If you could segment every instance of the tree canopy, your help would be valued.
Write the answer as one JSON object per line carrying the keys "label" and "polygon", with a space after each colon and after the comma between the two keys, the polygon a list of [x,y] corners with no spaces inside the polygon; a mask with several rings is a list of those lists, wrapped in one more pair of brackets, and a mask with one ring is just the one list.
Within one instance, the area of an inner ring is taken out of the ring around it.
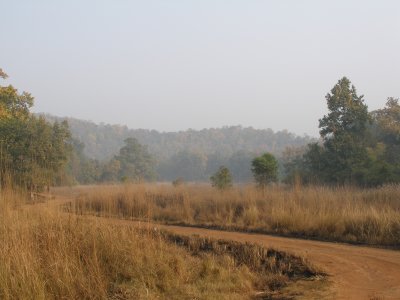
{"label": "tree canopy", "polygon": [[140,144],[137,139],[133,138],[128,138],[125,140],[125,144],[120,150],[119,155],[115,156],[115,161],[119,163],[120,167],[119,171],[119,175],[120,179],[125,180],[141,181],[142,180],[151,180],[155,179],[154,162],[153,158],[148,151],[147,147]]}
{"label": "tree canopy", "polygon": [[[7,86],[0,86],[0,164],[1,186],[7,183],[16,184],[31,189],[38,189],[46,185],[51,185],[62,180],[62,171],[67,159],[70,150],[69,143],[70,134],[67,122],[50,124],[42,117],[36,117],[29,111],[35,101],[29,93],[24,92],[20,94],[11,84]],[[7,75],[0,69],[0,77],[6,79]]]}
{"label": "tree canopy", "polygon": [[297,156],[291,157],[285,162],[287,176],[286,181],[293,181],[295,173],[300,176],[303,182],[339,185],[348,184],[355,184],[363,186],[374,186],[386,183],[400,182],[400,107],[396,98],[388,98],[385,108],[369,113],[367,105],[364,103],[363,96],[358,96],[355,88],[345,76],[338,81],[326,98],[328,113],[320,120],[319,125],[322,142],[309,144],[306,150]]}
{"label": "tree canopy", "polygon": [[210,177],[210,180],[213,187],[215,187],[220,190],[224,190],[230,188],[232,185],[232,177],[230,172],[229,169],[224,166],[220,166],[220,167],[216,173]]}
{"label": "tree canopy", "polygon": [[269,153],[266,153],[262,155],[253,159],[252,164],[252,171],[256,182],[259,186],[263,188],[267,185],[272,182],[276,182],[278,179],[278,162],[273,155]]}

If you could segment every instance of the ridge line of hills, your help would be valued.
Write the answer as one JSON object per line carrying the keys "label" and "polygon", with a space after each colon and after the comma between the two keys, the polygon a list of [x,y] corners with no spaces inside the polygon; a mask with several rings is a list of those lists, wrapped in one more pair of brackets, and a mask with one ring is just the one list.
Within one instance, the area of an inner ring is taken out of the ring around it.
{"label": "ridge line of hills", "polygon": [[183,131],[171,132],[165,132],[149,129],[131,129],[124,125],[107,124],[103,123],[98,124],[92,121],[88,121],[70,117],[60,117],[45,113],[37,113],[46,119],[51,122],[67,120],[73,137],[84,144],[84,153],[90,158],[96,159],[101,161],[109,159],[116,154],[123,145],[126,138],[130,137],[134,137],[142,144],[147,146],[151,154],[155,156],[157,160],[163,160],[183,151],[193,152],[205,155],[215,155],[230,156],[238,152],[250,152],[254,153],[269,152],[279,156],[286,147],[296,147],[303,146],[309,143],[318,140],[307,135],[301,136],[291,133],[287,130],[275,131],[271,129],[254,129],[253,127],[231,126],[226,126],[219,128],[207,128],[199,130],[189,129]]}

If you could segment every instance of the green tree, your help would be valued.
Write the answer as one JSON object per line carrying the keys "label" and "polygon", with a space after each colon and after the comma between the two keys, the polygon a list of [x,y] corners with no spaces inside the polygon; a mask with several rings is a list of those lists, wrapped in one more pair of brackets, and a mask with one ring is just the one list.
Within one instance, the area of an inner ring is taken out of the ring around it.
{"label": "green tree", "polygon": [[[72,137],[70,140],[71,150],[68,156],[67,163],[65,167],[65,184],[71,185],[76,183],[85,184],[92,184],[98,182],[102,180],[101,176],[106,173],[106,165],[103,166],[98,160],[87,157],[84,151],[85,144],[77,139]],[[117,176],[115,176],[115,180],[117,180]],[[108,177],[105,174],[104,177]]]}
{"label": "green tree", "polygon": [[369,162],[365,167],[362,173],[362,184],[368,186],[378,186],[387,183],[391,182],[391,183],[399,181],[400,177],[398,165],[394,164],[388,162],[386,154],[387,152],[387,146],[383,143],[379,142],[373,147],[368,147],[367,149],[369,158]]}
{"label": "green tree", "polygon": [[367,107],[363,100],[363,96],[358,96],[355,88],[348,78],[344,77],[338,81],[338,82],[326,96],[326,99],[329,113],[319,120],[319,125],[321,137],[326,141],[342,135],[351,135],[353,139],[361,139],[365,136],[367,125],[370,120]]}
{"label": "green tree", "polygon": [[309,148],[304,146],[300,147],[288,147],[283,151],[281,159],[283,167],[283,179],[285,183],[296,184],[305,183],[309,182],[308,174],[306,173],[307,169],[304,160],[304,155]]}
{"label": "green tree", "polygon": [[121,165],[120,161],[114,158],[104,165],[103,170],[101,177],[101,180],[107,182],[111,182],[120,180],[121,166]]}
{"label": "green tree", "polygon": [[256,182],[259,186],[263,188],[267,185],[272,182],[276,182],[278,179],[278,163],[276,159],[271,153],[266,153],[262,155],[253,159],[252,164],[252,170],[254,178]]}
{"label": "green tree", "polygon": [[125,145],[120,149],[120,153],[114,158],[120,163],[120,167],[119,176],[120,180],[132,180],[136,181],[147,180],[151,180],[155,179],[154,162],[153,158],[148,151],[147,147],[140,144],[136,138],[128,138],[124,141]]}
{"label": "green tree", "polygon": [[329,113],[319,120],[320,133],[323,141],[323,146],[316,144],[310,146],[309,151],[305,156],[309,164],[310,170],[319,181],[336,184],[353,183],[358,183],[363,180],[363,171],[369,159],[366,147],[366,143],[367,127],[370,122],[370,118],[366,104],[364,103],[363,96],[358,96],[355,88],[347,78],[343,76],[327,95],[326,99]]}
{"label": "green tree", "polygon": [[400,109],[399,100],[393,97],[389,97],[384,108],[371,113],[374,123],[371,127],[374,138],[373,140],[374,144],[367,148],[370,159],[370,162],[366,171],[365,182],[369,185],[380,185],[388,182],[395,183],[400,182]]}
{"label": "green tree", "polygon": [[378,126],[377,141],[385,144],[386,148],[385,155],[388,162],[392,164],[400,164],[400,110],[399,99],[389,97],[384,108],[376,111],[375,116],[375,122]]}
{"label": "green tree", "polygon": [[220,166],[220,167],[216,173],[210,177],[210,180],[213,187],[215,187],[220,190],[224,190],[229,188],[232,187],[232,177],[230,173],[229,169],[224,166]]}
{"label": "green tree", "polygon": [[[31,190],[36,190],[55,183],[57,178],[61,176],[61,172],[66,162],[69,149],[69,129],[67,123],[50,125],[43,117],[37,117],[30,113],[30,109],[33,105],[33,98],[29,93],[23,92],[21,95],[12,85],[8,86],[0,86],[0,166],[1,184],[5,183],[4,178],[10,178],[13,183],[27,188]],[[0,69],[0,77],[5,79],[8,76]]]}
{"label": "green tree", "polygon": [[[17,89],[16,89],[11,85],[6,86],[0,86],[0,118],[4,119],[17,118],[23,119],[24,118],[28,118],[30,114],[29,110],[33,105],[34,99],[29,93],[25,92],[19,94]],[[6,80],[7,75],[0,69],[0,77]]]}

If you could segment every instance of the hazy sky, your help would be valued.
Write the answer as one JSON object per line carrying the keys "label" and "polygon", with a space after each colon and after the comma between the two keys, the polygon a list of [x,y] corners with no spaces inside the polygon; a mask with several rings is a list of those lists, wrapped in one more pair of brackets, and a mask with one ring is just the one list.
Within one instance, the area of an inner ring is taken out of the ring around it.
{"label": "hazy sky", "polygon": [[140,1],[116,0],[103,1],[73,0],[26,0],[0,0],[1,21],[0,32],[0,67],[11,76],[7,81],[21,90],[30,91],[35,97],[35,111],[75,117],[100,122],[125,124],[132,128],[144,128],[168,131],[237,125],[278,130],[287,129],[298,134],[318,135],[318,121],[326,112],[325,95],[342,76],[348,76],[371,109],[383,107],[388,96],[400,97],[400,1],[303,0],[283,1],[222,0]]}

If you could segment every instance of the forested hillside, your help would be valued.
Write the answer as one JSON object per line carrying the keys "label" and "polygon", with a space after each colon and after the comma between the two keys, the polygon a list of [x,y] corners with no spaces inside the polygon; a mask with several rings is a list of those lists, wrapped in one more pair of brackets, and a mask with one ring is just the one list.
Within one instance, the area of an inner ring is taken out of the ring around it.
{"label": "forested hillside", "polygon": [[132,180],[163,180],[206,181],[223,165],[230,171],[234,182],[248,182],[253,180],[251,165],[253,159],[260,154],[269,152],[277,157],[279,164],[279,179],[287,182],[300,181],[304,183],[344,185],[351,184],[363,186],[374,186],[400,181],[400,150],[399,126],[400,107],[398,98],[389,97],[384,108],[369,112],[363,96],[359,96],[348,78],[343,76],[326,96],[328,114],[319,120],[320,140],[314,139],[307,136],[300,137],[286,131],[275,132],[270,129],[262,130],[237,126],[175,132],[160,132],[153,130],[129,129],[125,126],[100,124],[69,118],[62,118],[45,115],[47,120],[54,123],[67,121],[71,129],[74,149],[69,165],[70,177],[81,183],[87,183]]}
{"label": "forested hillside", "polygon": [[[121,163],[117,155],[127,138],[135,138],[140,144],[145,146],[149,153],[153,158],[156,176],[157,180],[173,180],[179,178],[189,181],[208,181],[209,177],[222,165],[227,166],[232,172],[234,181],[239,182],[252,181],[251,161],[256,155],[266,152],[270,152],[278,156],[288,147],[293,148],[304,146],[315,140],[307,136],[297,136],[285,130],[276,132],[270,129],[264,130],[255,129],[250,127],[246,128],[239,126],[205,129],[199,131],[190,129],[185,131],[175,132],[159,132],[154,130],[134,129],[119,125],[97,124],[89,121],[85,121],[72,118],[62,118],[49,115],[45,115],[46,119],[51,122],[68,121],[74,139],[77,152],[76,159],[71,160],[75,166],[70,166],[74,170],[80,170],[81,175],[76,175],[77,171],[72,171],[79,182],[88,183],[100,180],[110,181],[120,179],[127,176],[117,172]],[[153,171],[148,170],[149,172],[145,177],[150,178]]]}
{"label": "forested hillside", "polygon": [[86,121],[73,118],[63,118],[45,114],[46,119],[52,122],[67,120],[71,130],[73,137],[77,139],[85,144],[84,152],[88,157],[100,160],[109,159],[118,152],[123,145],[126,138],[130,137],[134,137],[142,144],[148,146],[150,153],[160,160],[168,158],[182,151],[197,152],[205,154],[213,154],[218,153],[225,156],[230,156],[238,151],[261,152],[270,152],[275,154],[279,154],[288,146],[299,146],[306,145],[314,140],[307,136],[297,136],[285,130],[275,132],[270,129],[255,129],[251,127],[232,126],[228,127],[197,130],[190,129],[185,131],[175,132],[160,132],[155,130],[137,129],[130,129],[126,126],[119,125],[99,124],[90,121]]}

